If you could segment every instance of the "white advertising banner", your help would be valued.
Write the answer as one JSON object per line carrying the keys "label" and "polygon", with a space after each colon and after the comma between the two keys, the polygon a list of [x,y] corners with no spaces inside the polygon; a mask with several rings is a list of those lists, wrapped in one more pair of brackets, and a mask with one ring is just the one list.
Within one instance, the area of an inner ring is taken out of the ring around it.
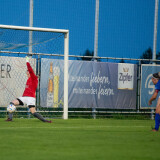
{"label": "white advertising banner", "polygon": [[134,64],[130,64],[120,63],[118,65],[118,89],[127,89],[131,90],[133,89],[134,79]]}
{"label": "white advertising banner", "polygon": [[[17,57],[12,57],[0,56],[0,107],[4,107],[6,106],[12,101],[16,98],[22,96],[25,86],[27,79],[26,70],[27,70],[25,58]],[[36,67],[35,59],[31,59],[30,62],[30,63],[34,70]]]}

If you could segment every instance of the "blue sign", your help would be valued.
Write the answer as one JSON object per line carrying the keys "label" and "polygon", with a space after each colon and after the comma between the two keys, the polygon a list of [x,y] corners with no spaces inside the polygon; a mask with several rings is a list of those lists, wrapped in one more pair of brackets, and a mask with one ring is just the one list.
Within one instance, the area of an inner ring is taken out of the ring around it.
{"label": "blue sign", "polygon": [[152,79],[152,74],[156,73],[160,71],[160,66],[154,65],[142,65],[141,72],[141,91],[140,100],[141,104],[140,107],[144,109],[145,108],[155,108],[156,106],[157,100],[155,100],[153,101],[151,106],[148,105],[148,102],[151,97],[153,94],[155,90],[155,87],[153,83],[152,82],[151,77]]}

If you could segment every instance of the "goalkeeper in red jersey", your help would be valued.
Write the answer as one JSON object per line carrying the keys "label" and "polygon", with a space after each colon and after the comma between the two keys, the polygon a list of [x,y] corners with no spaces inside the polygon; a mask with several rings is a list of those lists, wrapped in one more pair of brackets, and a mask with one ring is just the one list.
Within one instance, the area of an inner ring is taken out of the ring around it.
{"label": "goalkeeper in red jersey", "polygon": [[[19,105],[23,105],[25,104],[29,107],[30,111],[33,115],[35,117],[41,120],[41,121],[50,123],[53,121],[45,120],[43,117],[43,116],[36,112],[35,105],[36,99],[36,95],[35,95],[38,84],[38,78],[35,74],[29,62],[29,57],[26,57],[27,73],[26,71],[28,79],[26,83],[25,89],[23,94],[22,97],[20,97],[16,99],[9,103],[15,105],[15,106]],[[9,113],[8,115],[8,119],[5,121],[12,121],[13,117],[13,113]]]}

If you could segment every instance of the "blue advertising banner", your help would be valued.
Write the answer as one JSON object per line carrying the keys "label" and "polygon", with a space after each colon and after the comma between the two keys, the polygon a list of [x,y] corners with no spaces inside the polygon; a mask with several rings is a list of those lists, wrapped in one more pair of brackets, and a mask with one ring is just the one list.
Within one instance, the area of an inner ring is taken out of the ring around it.
{"label": "blue advertising banner", "polygon": [[[121,109],[136,109],[136,101],[137,71],[137,66],[132,64],[124,64],[112,63],[88,61],[77,61],[69,61],[69,66],[68,93],[69,97],[68,102],[70,108],[98,108]],[[64,93],[63,84],[64,80],[63,71],[63,60],[56,60],[42,59],[41,64],[41,92],[40,90],[41,96],[41,107],[59,107],[63,106],[63,91]]]}
{"label": "blue advertising banner", "polygon": [[154,84],[152,82],[151,77],[152,79],[152,74],[156,73],[160,71],[160,66],[156,65],[153,65],[145,64],[141,66],[141,87],[140,102],[140,107],[143,109],[151,108],[155,108],[156,106],[156,100],[154,101],[153,102],[151,106],[148,105],[148,102],[152,95],[153,95],[155,88]]}

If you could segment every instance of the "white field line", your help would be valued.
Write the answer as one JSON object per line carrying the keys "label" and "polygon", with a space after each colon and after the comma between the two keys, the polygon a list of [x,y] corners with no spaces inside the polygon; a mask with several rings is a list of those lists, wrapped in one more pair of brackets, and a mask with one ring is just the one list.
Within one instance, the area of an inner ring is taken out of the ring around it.
{"label": "white field line", "polygon": [[26,126],[22,127],[24,126],[17,127],[11,126],[13,127],[0,127],[0,130],[11,129],[96,129],[111,128],[147,128],[151,126],[84,126],[78,127],[80,126],[71,127],[67,126],[69,127],[60,127],[60,126],[58,127],[54,126],[56,127],[50,126],[52,127],[46,126],[48,127],[43,126],[45,127],[38,127],[32,126],[26,127],[28,126],[24,127]]}

